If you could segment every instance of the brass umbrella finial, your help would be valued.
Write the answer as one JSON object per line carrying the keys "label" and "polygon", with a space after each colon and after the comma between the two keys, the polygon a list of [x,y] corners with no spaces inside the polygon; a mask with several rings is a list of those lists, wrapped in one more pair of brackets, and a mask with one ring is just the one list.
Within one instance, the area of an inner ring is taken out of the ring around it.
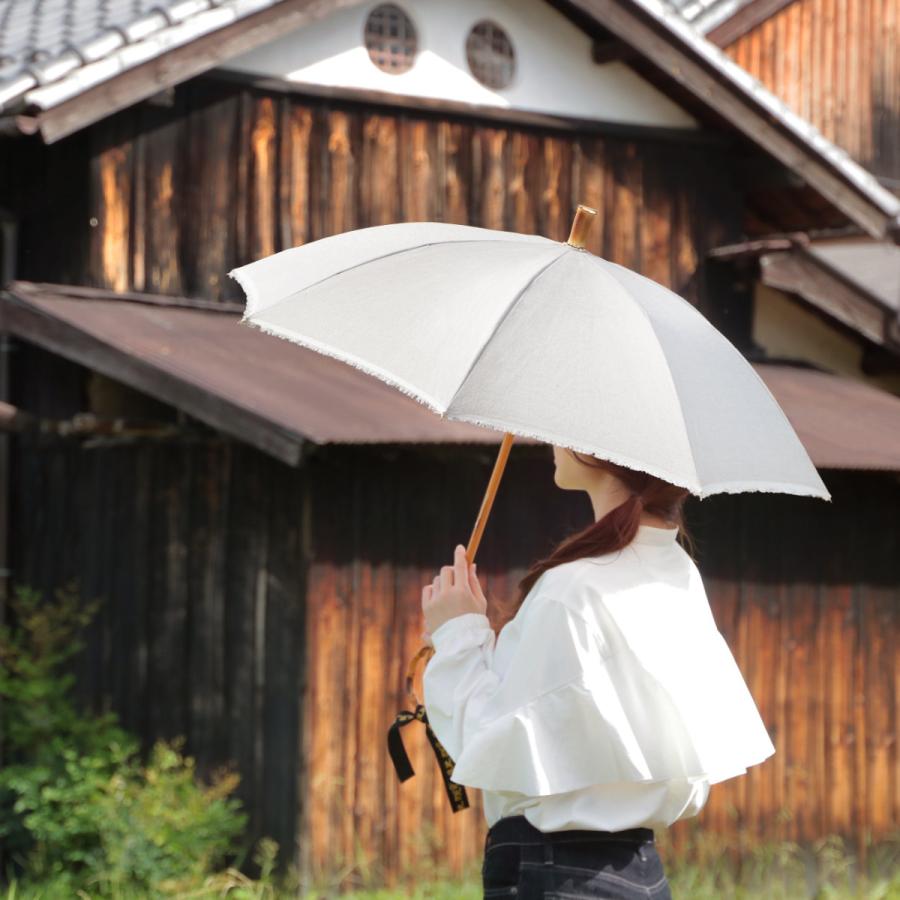
{"label": "brass umbrella finial", "polygon": [[597,214],[597,210],[587,206],[579,204],[571,227],[570,234],[566,243],[574,248],[583,249],[587,235]]}

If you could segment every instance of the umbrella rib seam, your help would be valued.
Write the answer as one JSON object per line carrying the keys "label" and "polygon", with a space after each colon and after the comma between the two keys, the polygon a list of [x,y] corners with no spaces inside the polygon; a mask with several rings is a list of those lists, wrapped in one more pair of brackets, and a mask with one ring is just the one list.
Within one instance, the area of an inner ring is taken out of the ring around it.
{"label": "umbrella rib seam", "polygon": [[[646,321],[662,357],[665,362],[673,394],[677,401],[679,417],[683,426],[685,439],[690,455],[690,461],[693,468],[694,482],[703,489],[703,483],[699,474],[697,461],[687,419],[678,389],[671,368],[664,344],[657,333],[652,316],[638,302],[635,305]],[[626,295],[630,295],[629,288],[616,277],[614,272],[605,268],[601,269]],[[672,291],[676,296],[694,309],[698,315],[702,315],[694,304]]]}
{"label": "umbrella rib seam", "polygon": [[535,273],[517,293],[505,310],[491,333],[482,345],[452,397],[447,405],[447,412],[451,409],[454,401],[467,382],[472,372],[477,365],[488,345],[499,332],[510,313],[516,306],[522,297],[543,274],[557,262],[568,254],[565,248],[561,253]]}
{"label": "umbrella rib seam", "polygon": [[[482,238],[474,239],[430,241],[409,247],[405,247],[380,255],[368,258],[353,265],[329,274],[283,297],[266,307],[266,311],[271,311],[274,307],[311,289],[329,280],[359,268],[394,256],[432,246],[444,244],[487,243],[508,244],[529,243],[512,240],[494,240]],[[248,314],[245,307],[244,314],[241,321],[243,322],[260,310],[255,310]],[[228,275],[242,284],[238,275],[232,273],[237,270],[231,270]],[[554,243],[548,239],[548,243]]]}
{"label": "umbrella rib seam", "polygon": [[[740,354],[749,369],[762,388],[769,396],[775,408],[790,431],[795,434],[813,469],[817,469],[805,448],[789,418],[769,387],[758,371],[753,367],[743,354]],[[699,484],[703,484],[698,471],[697,458],[695,454],[682,402],[670,367],[668,367],[669,374],[675,395],[678,400],[679,413],[685,428],[685,435],[691,454],[691,459],[694,466],[694,480]],[[656,340],[663,357],[668,365],[668,357],[665,351],[665,346],[659,337],[653,324],[653,319],[646,310],[639,306],[649,323],[651,332]],[[702,493],[698,495],[701,499],[711,493],[722,493],[722,485],[740,484],[742,482],[726,481],[724,482],[717,482],[705,487]],[[707,327],[716,330],[710,321],[698,308],[695,304],[673,291],[675,295],[694,311],[697,316],[702,319]],[[603,269],[624,291],[629,290],[616,276],[615,272],[608,269]],[[777,484],[781,482],[766,482],[765,484]],[[817,489],[807,487],[806,489],[812,491]],[[623,269],[618,263],[613,265]],[[811,496],[821,496],[818,492]]]}

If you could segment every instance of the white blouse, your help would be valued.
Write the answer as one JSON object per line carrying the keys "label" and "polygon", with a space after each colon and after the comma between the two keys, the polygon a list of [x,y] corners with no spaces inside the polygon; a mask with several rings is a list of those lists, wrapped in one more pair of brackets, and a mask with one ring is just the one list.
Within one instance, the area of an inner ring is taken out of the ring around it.
{"label": "white blouse", "polygon": [[726,640],[717,629],[699,572],[687,552],[676,542],[677,530],[641,525],[633,542],[619,552],[576,560],[544,571],[497,639],[484,614],[468,613],[446,621],[431,634],[435,650],[423,674],[424,703],[431,727],[454,761],[453,782],[481,789],[488,826],[503,816],[522,814],[539,830],[659,828],[699,813],[708,798],[710,785],[741,774],[776,751]]}

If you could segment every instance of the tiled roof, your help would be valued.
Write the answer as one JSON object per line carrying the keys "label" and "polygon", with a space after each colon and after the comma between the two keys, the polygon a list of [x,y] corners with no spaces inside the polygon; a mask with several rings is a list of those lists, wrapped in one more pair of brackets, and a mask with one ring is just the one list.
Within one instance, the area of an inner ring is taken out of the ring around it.
{"label": "tiled roof", "polygon": [[159,11],[161,4],[153,0],[0,0],[0,82],[5,82],[23,73],[33,64],[40,64],[59,57],[69,48],[89,46],[93,40],[119,27],[123,27],[156,9],[161,22],[166,23],[165,16]]}
{"label": "tiled roof", "polygon": [[169,4],[144,0],[0,0],[0,111],[18,105],[24,100],[41,108],[49,107],[135,65],[276,3],[280,0],[180,0]]}
{"label": "tiled roof", "polygon": [[726,19],[731,17],[739,9],[748,4],[752,0],[665,0],[666,4],[680,14],[684,20],[689,23],[702,34],[706,34]]}

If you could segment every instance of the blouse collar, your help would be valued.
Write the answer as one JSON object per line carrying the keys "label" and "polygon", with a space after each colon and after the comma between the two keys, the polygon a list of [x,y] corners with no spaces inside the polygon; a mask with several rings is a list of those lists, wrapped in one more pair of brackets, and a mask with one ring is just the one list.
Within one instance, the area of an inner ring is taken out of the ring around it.
{"label": "blouse collar", "polygon": [[664,528],[641,524],[638,529],[633,541],[642,544],[649,544],[665,546],[675,542],[679,529],[677,528]]}

